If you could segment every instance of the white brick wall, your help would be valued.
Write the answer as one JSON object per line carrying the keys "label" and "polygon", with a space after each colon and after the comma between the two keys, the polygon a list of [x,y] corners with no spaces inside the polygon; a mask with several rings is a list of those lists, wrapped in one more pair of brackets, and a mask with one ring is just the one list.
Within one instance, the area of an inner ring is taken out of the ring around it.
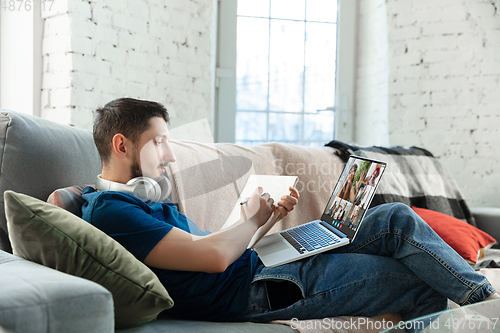
{"label": "white brick wall", "polygon": [[[500,0],[414,0],[410,1],[386,0],[386,24],[380,13],[372,12],[365,19],[387,26],[389,79],[388,88],[388,112],[390,144],[422,146],[438,156],[459,183],[469,204],[474,205],[500,207],[498,199],[500,156],[500,69]],[[374,82],[356,98],[360,101],[377,92],[383,95],[385,91]],[[367,53],[384,44],[379,43],[370,49],[360,49],[360,59],[371,59],[369,65],[376,66],[375,58]],[[361,30],[360,43],[372,33]],[[358,117],[369,111],[358,108]],[[377,139],[372,139],[371,144],[375,144]],[[362,73],[363,62],[359,66]]]}
{"label": "white brick wall", "polygon": [[214,27],[214,0],[155,0],[151,1],[119,0],[56,0],[51,10],[44,12],[42,117],[83,128],[91,129],[94,109],[117,97],[130,97],[153,100],[163,103],[170,112],[173,127],[206,117],[211,124],[213,112],[213,92],[212,79],[214,63],[212,58],[215,41],[211,38]]}
{"label": "white brick wall", "polygon": [[[357,92],[355,121],[356,127],[355,141],[363,145],[378,144],[418,145],[428,149],[438,156],[459,182],[468,201],[473,205],[500,206],[497,199],[500,176],[496,171],[500,165],[500,149],[497,144],[500,138],[500,0],[360,0],[360,6]],[[117,97],[124,96],[156,100],[165,104],[171,113],[174,126],[205,118],[212,122],[214,92],[212,84],[215,61],[215,0],[153,0],[148,2],[131,0],[56,0],[51,10],[44,13],[42,116],[56,121],[90,129],[95,108]]]}

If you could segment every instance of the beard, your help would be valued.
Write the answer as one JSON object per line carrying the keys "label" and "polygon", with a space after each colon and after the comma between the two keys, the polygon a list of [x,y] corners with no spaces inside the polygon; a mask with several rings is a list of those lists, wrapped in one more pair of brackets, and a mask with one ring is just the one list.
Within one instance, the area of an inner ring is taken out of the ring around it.
{"label": "beard", "polygon": [[[163,173],[162,173],[157,176],[151,175],[147,173],[145,175],[139,162],[138,154],[134,155],[134,160],[130,167],[130,173],[132,178],[131,179],[144,176],[149,177],[155,179],[160,178]],[[162,163],[162,164],[157,167],[168,165],[166,164],[168,163]]]}
{"label": "beard", "polygon": [[143,176],[142,169],[139,163],[138,154],[137,150],[134,155],[134,157],[132,165],[130,167],[130,171],[132,178],[142,177]]}
{"label": "beard", "polygon": [[130,166],[130,171],[132,178],[142,177],[143,175],[142,170],[138,162],[137,161],[133,161],[135,162]]}

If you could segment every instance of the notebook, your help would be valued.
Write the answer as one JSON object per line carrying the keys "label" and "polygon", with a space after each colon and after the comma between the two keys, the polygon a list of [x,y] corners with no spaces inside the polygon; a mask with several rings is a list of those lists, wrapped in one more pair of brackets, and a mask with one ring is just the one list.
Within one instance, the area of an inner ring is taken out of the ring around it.
{"label": "notebook", "polygon": [[[239,221],[241,217],[241,205],[240,203],[250,197],[255,190],[259,186],[263,188],[263,193],[269,193],[270,197],[274,199],[274,204],[278,203],[283,195],[289,195],[290,193],[289,187],[294,187],[298,180],[298,176],[286,176],[264,175],[250,175],[241,193],[230,214],[221,229],[229,227]],[[279,214],[272,214],[268,221],[258,229],[249,243],[248,248],[253,247],[260,239],[266,235],[268,231],[272,228],[279,218]]]}
{"label": "notebook", "polygon": [[385,162],[352,155],[347,162],[333,191],[320,219],[313,221],[279,232],[264,237],[253,246],[259,257],[266,267],[274,267],[336,248],[350,244],[354,239],[359,229],[372,200],[386,166]]}

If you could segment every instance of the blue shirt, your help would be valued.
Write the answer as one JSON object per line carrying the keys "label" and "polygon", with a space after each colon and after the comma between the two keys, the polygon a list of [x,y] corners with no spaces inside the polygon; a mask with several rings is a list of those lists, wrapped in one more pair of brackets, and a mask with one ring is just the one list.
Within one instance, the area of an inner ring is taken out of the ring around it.
{"label": "blue shirt", "polygon": [[[148,204],[141,200],[124,192],[108,191],[97,191],[91,187],[85,187],[82,197],[86,201],[82,208],[82,218],[101,230],[121,244],[139,260],[143,262],[150,252],[165,235],[174,227],[178,228],[190,233],[197,234],[201,231],[184,215],[179,212],[174,204],[156,203]],[[180,271],[170,270],[148,267],[156,274],[171,296],[174,301],[174,306],[165,312],[172,316],[189,319],[212,320],[229,320],[242,311],[247,303],[250,285],[258,259],[257,255],[251,250],[246,250],[241,257],[221,273],[211,273]]]}

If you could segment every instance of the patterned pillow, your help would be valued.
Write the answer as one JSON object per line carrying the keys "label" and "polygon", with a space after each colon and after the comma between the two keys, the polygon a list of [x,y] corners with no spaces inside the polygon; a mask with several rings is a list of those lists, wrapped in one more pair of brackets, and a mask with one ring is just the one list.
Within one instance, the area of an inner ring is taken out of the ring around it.
{"label": "patterned pillow", "polygon": [[85,201],[82,197],[84,187],[88,186],[95,187],[92,185],[79,185],[58,189],[51,193],[46,202],[66,210],[70,212],[79,217],[81,217],[82,213],[81,209]]}
{"label": "patterned pillow", "polygon": [[457,218],[475,226],[475,221],[455,180],[439,161],[428,151],[422,148],[414,147],[405,148],[397,146],[391,147],[360,147],[343,143],[339,141],[332,141],[325,145],[336,149],[336,154],[345,161],[351,154],[387,162],[387,166],[382,179],[372,202],[371,207],[390,202],[401,202],[408,205],[435,211]]}

